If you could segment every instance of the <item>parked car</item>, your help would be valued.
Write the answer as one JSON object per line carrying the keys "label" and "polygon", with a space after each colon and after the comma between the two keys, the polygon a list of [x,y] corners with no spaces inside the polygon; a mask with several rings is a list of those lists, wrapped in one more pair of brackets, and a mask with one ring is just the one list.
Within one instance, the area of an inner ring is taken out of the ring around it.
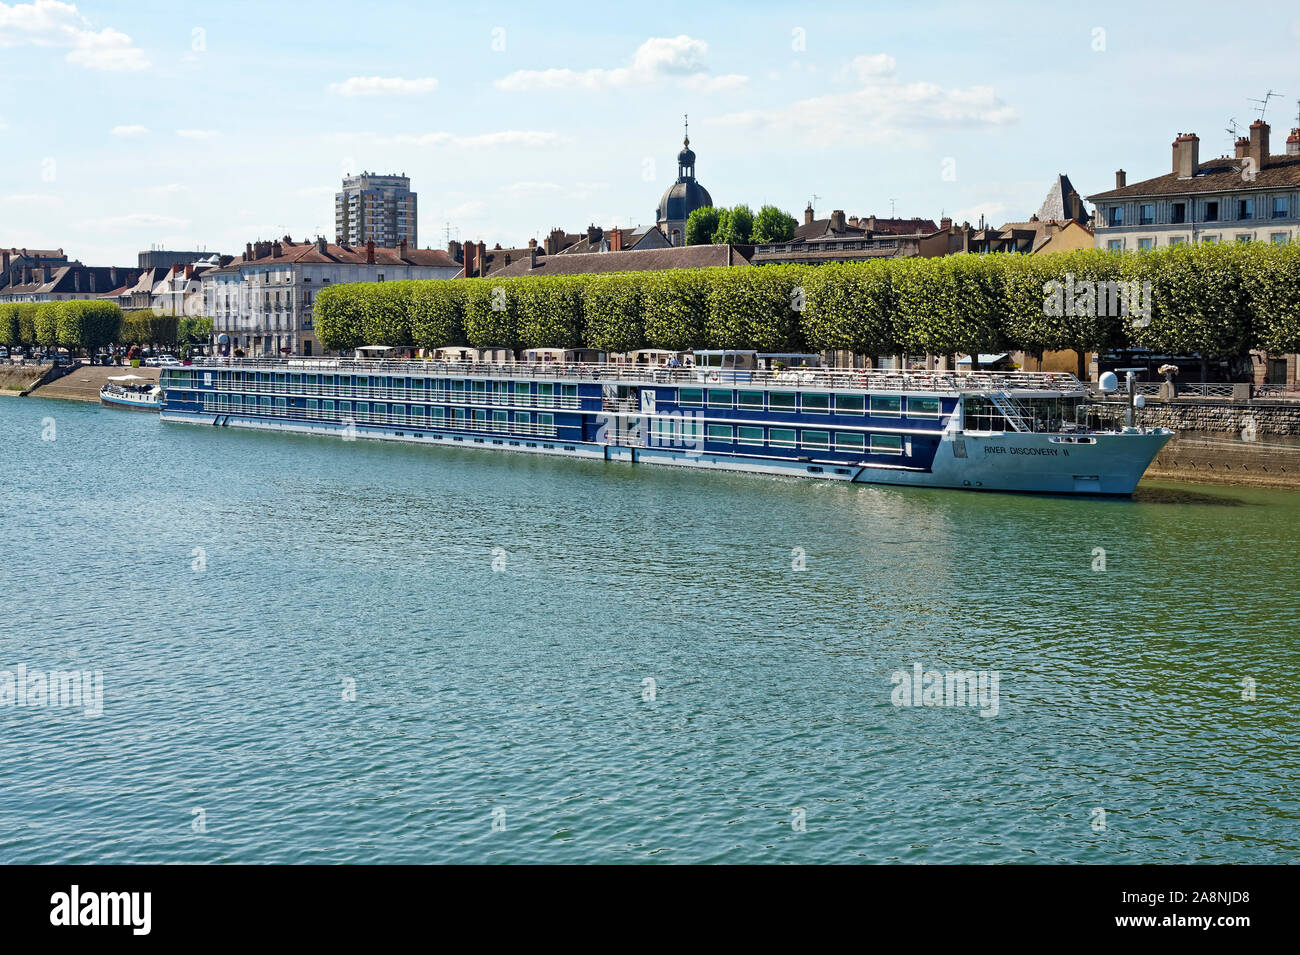
{"label": "parked car", "polygon": [[8,349],[0,345],[0,359],[8,359],[9,355]]}
{"label": "parked car", "polygon": [[153,357],[149,357],[144,360],[144,366],[151,367],[179,366],[182,363],[173,356],[169,354],[163,354]]}

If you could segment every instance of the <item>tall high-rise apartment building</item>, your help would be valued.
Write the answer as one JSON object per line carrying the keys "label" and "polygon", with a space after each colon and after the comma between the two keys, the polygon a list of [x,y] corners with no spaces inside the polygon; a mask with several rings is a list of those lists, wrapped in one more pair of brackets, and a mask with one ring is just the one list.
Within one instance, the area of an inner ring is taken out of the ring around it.
{"label": "tall high-rise apartment building", "polygon": [[417,248],[417,194],[410,190],[410,179],[404,175],[381,175],[365,172],[343,178],[342,191],[335,194],[336,243],[357,246],[372,240],[377,247],[394,248],[403,240],[412,248]]}

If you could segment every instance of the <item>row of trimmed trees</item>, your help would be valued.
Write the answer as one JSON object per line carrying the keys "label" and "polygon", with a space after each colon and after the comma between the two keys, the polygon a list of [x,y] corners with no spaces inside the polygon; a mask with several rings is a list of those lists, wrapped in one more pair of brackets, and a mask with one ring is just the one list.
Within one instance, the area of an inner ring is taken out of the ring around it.
{"label": "row of trimmed trees", "polygon": [[199,317],[183,317],[146,310],[124,312],[116,303],[103,300],[73,300],[41,303],[0,303],[0,344],[10,347],[35,346],[91,351],[113,345],[170,345],[209,340],[212,330],[212,319]]}
{"label": "row of trimmed trees", "polygon": [[636,349],[749,348],[772,352],[841,349],[864,355],[980,353],[1018,349],[1034,354],[1062,350],[1086,352],[1137,344],[1167,354],[1200,354],[1207,360],[1239,357],[1255,346],[1279,353],[1300,351],[1300,244],[1176,247],[1137,254],[1087,250],[1043,256],[961,255],[811,266],[790,265],[624,273],[590,276],[416,281],[338,285],[319,292],[314,309],[316,334],[325,349],[346,350],[368,343],[429,348],[459,345],[512,348],[585,346],[619,353]]}

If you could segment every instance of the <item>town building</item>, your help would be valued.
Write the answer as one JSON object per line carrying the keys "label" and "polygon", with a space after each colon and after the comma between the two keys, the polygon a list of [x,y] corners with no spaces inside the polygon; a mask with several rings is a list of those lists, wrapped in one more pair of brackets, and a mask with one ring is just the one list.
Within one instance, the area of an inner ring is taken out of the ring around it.
{"label": "town building", "polygon": [[341,191],[335,195],[335,222],[336,242],[340,245],[364,246],[367,241],[373,241],[377,248],[395,248],[404,240],[409,248],[417,248],[417,193],[410,191],[410,178],[404,175],[380,175],[368,172],[343,178]]}
{"label": "town building", "polygon": [[713,201],[707,189],[697,182],[695,176],[696,153],[690,148],[688,125],[682,148],[677,157],[678,175],[675,183],[664,192],[656,211],[656,224],[671,246],[685,246],[686,221],[695,209],[712,206]]}
{"label": "town building", "polygon": [[810,202],[804,212],[804,222],[796,227],[792,240],[785,242],[756,244],[751,258],[753,265],[787,263],[810,264],[861,261],[880,258],[899,258],[923,255],[923,240],[939,231],[939,227],[931,220],[846,216],[843,210],[834,210],[828,218],[817,218]]}
{"label": "town building", "polygon": [[1003,234],[1033,232],[1029,250],[1030,254],[1043,254],[1094,247],[1094,235],[1091,228],[1092,217],[1078,192],[1064,173],[1055,177],[1039,210],[1028,221],[1004,223],[999,230]]}
{"label": "town building", "polygon": [[458,273],[460,267],[444,250],[416,249],[401,241],[395,248],[380,248],[371,241],[361,246],[330,244],[322,237],[312,241],[294,242],[287,236],[280,240],[249,243],[243,254],[226,265],[205,271],[201,277],[205,314],[213,319],[214,339],[226,334],[232,350],[239,349],[251,357],[322,354],[314,332],[313,305],[316,293],[332,285],[351,282],[378,282],[411,279],[450,279]]}
{"label": "town building", "polygon": [[[586,254],[565,254],[545,255],[535,248],[532,255],[489,273],[492,278],[506,278],[533,275],[569,275],[693,268],[746,266],[751,264],[741,248],[723,244],[708,244]],[[466,256],[472,255],[467,246]]]}
{"label": "town building", "polygon": [[219,254],[203,251],[178,251],[158,249],[152,249],[138,252],[138,260],[137,264],[140,269],[170,269],[174,266],[193,264],[210,261],[215,254],[219,259]]}
{"label": "town building", "polygon": [[134,285],[140,277],[140,270],[114,267],[91,267],[75,262],[67,265],[23,266],[16,276],[16,280],[0,289],[0,302],[39,302],[62,301],[97,297],[128,284]]}
{"label": "town building", "polygon": [[61,248],[54,250],[43,250],[11,247],[6,249],[0,249],[0,292],[11,285],[20,284],[24,275],[24,268],[60,267],[71,264]]}
{"label": "town building", "polygon": [[1199,158],[1199,137],[1194,133],[1182,133],[1173,140],[1171,172],[1130,184],[1123,169],[1117,171],[1115,188],[1088,197],[1097,207],[1095,241],[1098,247],[1116,251],[1151,249],[1183,244],[1261,241],[1279,243],[1300,239],[1300,129],[1292,130],[1283,153],[1271,153],[1269,124],[1257,119],[1249,128],[1249,136],[1236,140],[1234,157],[1223,156],[1203,162]]}

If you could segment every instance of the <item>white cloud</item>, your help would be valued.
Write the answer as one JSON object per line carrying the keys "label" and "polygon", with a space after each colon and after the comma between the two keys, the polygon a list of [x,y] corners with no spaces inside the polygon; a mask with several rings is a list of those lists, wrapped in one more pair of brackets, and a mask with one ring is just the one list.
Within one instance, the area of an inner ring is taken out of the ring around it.
{"label": "white cloud", "polygon": [[32,3],[11,5],[0,3],[0,47],[34,46],[69,49],[64,58],[69,62],[87,69],[110,71],[137,71],[147,69],[151,64],[128,35],[111,28],[95,29],[89,20],[80,13],[75,5],[52,0],[36,0]]}
{"label": "white cloud", "polygon": [[183,138],[193,140],[205,140],[215,138],[218,134],[217,130],[203,129],[184,129],[180,130],[176,130],[176,135]]}
{"label": "white cloud", "polygon": [[959,128],[1000,127],[1019,121],[1018,111],[1003,102],[992,87],[945,88],[931,82],[902,82],[895,71],[894,59],[884,53],[857,57],[851,64],[860,86],[856,90],[802,100],[787,106],[731,113],[717,118],[719,124],[828,144],[914,146],[925,141],[932,130]]}
{"label": "white cloud", "polygon": [[0,197],[0,201],[9,204],[32,206],[45,206],[52,207],[62,204],[62,199],[57,196],[46,194],[11,194]]}
{"label": "white cloud", "polygon": [[131,137],[143,135],[148,133],[148,128],[142,125],[119,125],[112,128],[111,135],[121,137]]}
{"label": "white cloud", "polygon": [[190,220],[163,215],[147,213],[131,213],[120,216],[83,220],[75,224],[76,228],[94,229],[104,231],[147,228],[156,229],[178,229],[188,227]]}
{"label": "white cloud", "polygon": [[640,45],[634,53],[630,65],[611,68],[524,70],[514,72],[496,81],[496,87],[506,91],[527,91],[541,89],[572,89],[588,91],[644,85],[673,80],[683,87],[696,92],[713,92],[734,91],[747,85],[748,77],[738,74],[714,76],[705,69],[703,59],[709,49],[707,43],[686,35],[674,37],[652,37]]}
{"label": "white cloud", "polygon": [[409,79],[398,77],[352,77],[340,83],[330,84],[330,90],[340,95],[352,97],[374,95],[409,95],[429,93],[437,89],[438,79],[431,77]]}

